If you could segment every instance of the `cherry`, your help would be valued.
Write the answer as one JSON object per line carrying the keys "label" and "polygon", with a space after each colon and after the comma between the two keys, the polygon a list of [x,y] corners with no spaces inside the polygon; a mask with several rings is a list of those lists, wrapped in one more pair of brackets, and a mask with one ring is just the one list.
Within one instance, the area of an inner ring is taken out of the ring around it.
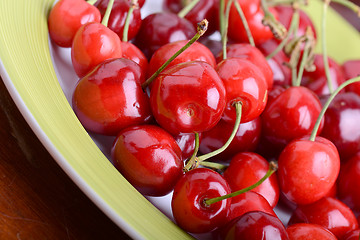
{"label": "cherry", "polygon": [[347,162],[341,167],[340,174],[338,180],[338,198],[346,204],[355,211],[360,211],[360,195],[358,190],[360,186],[360,150],[359,153],[354,156]]}
{"label": "cherry", "polygon": [[331,232],[325,228],[316,224],[304,223],[297,223],[299,224],[294,224],[288,227],[286,230],[291,240],[315,240],[313,239],[322,240],[337,240],[336,236]]}
{"label": "cherry", "polygon": [[246,240],[253,240],[257,239],[268,240],[285,240],[289,239],[288,235],[284,226],[280,220],[275,216],[259,211],[255,211],[251,212],[248,212],[239,217],[238,217],[227,223],[227,224],[217,231],[218,240],[222,239],[233,240],[237,239]]}
{"label": "cherry", "polygon": [[345,234],[350,231],[354,230],[358,228],[358,224],[353,212],[343,203],[335,198],[327,197],[328,198],[323,198],[311,204],[298,206],[290,218],[289,225],[296,223],[306,223],[317,224],[331,231],[338,239],[342,239]]}
{"label": "cherry", "polygon": [[121,43],[122,53],[122,57],[128,59],[129,59],[137,63],[140,67],[142,71],[145,77],[148,69],[148,61],[146,57],[139,48],[134,45],[134,44],[130,42],[126,42],[122,41]]}
{"label": "cherry", "polygon": [[344,235],[344,237],[340,240],[358,240],[360,235],[360,229],[356,229],[356,230],[351,231]]}
{"label": "cherry", "polygon": [[304,137],[300,139],[294,140],[287,145],[281,153],[278,160],[279,169],[278,170],[278,176],[280,188],[287,199],[297,204],[310,204],[324,197],[330,190],[334,184],[338,176],[340,168],[340,159],[336,147],[328,140],[322,137],[316,137],[315,141],[308,140],[308,137]]}
{"label": "cherry", "polygon": [[[344,72],[345,78],[346,79],[350,79],[356,77],[360,75],[360,60],[356,59],[352,60],[349,60],[343,63],[342,67]],[[353,92],[358,93],[356,94],[360,95],[360,83],[353,83],[347,87],[347,90]]]}
{"label": "cherry", "polygon": [[186,173],[177,183],[174,189],[173,195],[171,203],[173,215],[176,222],[180,227],[186,231],[193,233],[202,233],[211,231],[225,223],[229,209],[231,201],[229,198],[210,205],[206,204],[205,201],[207,199],[225,195],[230,193],[230,189],[225,179],[221,175],[214,171],[206,168],[197,168]]}
{"label": "cherry", "polygon": [[[268,103],[262,115],[263,133],[264,138],[273,145],[283,148],[288,143],[292,140],[310,134],[322,108],[319,98],[310,90],[304,87],[290,87],[278,95],[278,96]],[[319,134],[321,132],[323,125],[323,120],[318,131]]]}
{"label": "cherry", "polygon": [[100,22],[101,18],[100,13],[97,8],[83,0],[59,0],[54,6],[51,10],[48,19],[48,23],[49,33],[52,40],[58,45],[62,47],[71,47],[74,37],[79,28],[83,25],[90,22]]}
{"label": "cherry", "polygon": [[181,151],[173,137],[161,128],[153,125],[143,125],[139,126],[132,126],[124,129],[120,132],[115,141],[112,150],[112,154],[113,164],[126,179],[138,190],[144,195],[157,196],[162,196],[169,193],[173,188],[182,175],[183,162],[181,156]]}
{"label": "cherry", "polygon": [[[328,87],[324,64],[322,55],[316,54],[314,58],[314,63],[316,70],[312,72],[305,71],[302,78],[301,83],[304,86],[310,89],[315,92],[319,96],[326,95],[330,93],[329,87]],[[329,66],[333,89],[336,89],[339,85],[345,81],[345,78],[341,67],[336,61],[329,57],[328,58]]]}
{"label": "cherry", "polygon": [[219,121],[224,111],[226,94],[224,85],[214,69],[208,63],[200,61],[195,61],[178,64],[162,72],[155,80],[151,89],[150,98],[151,105],[154,117],[161,126],[172,134],[198,132],[207,131],[216,125]]}
{"label": "cherry", "polygon": [[[123,34],[125,22],[129,9],[131,6],[130,1],[126,0],[115,0],[111,13],[109,18],[108,27],[117,34],[122,41],[123,38]],[[139,30],[142,22],[140,9],[134,9],[134,10],[131,16],[130,25],[129,23],[128,39],[130,40],[135,37]],[[100,12],[102,17],[103,17],[108,6],[109,0],[99,0],[93,5],[98,8]]]}
{"label": "cherry", "polygon": [[334,143],[338,150],[342,161],[345,161],[349,158],[353,156],[360,151],[360,128],[359,124],[360,120],[360,96],[354,93],[350,92],[340,92],[334,99],[329,106],[325,114],[325,121],[323,130],[321,136],[325,137]]}
{"label": "cherry", "polygon": [[170,42],[173,42],[181,40],[187,40],[194,36],[196,32],[195,26],[194,26],[187,20],[180,17],[173,13],[164,13],[156,13],[149,15],[143,19],[140,29],[137,35],[134,40],[134,44],[143,52],[148,59],[150,59],[153,53],[162,46]]}
{"label": "cherry", "polygon": [[73,108],[77,116],[85,128],[90,131],[107,135],[116,135],[121,129],[131,125],[145,123],[151,120],[151,113],[148,96],[143,92],[140,84],[144,77],[141,72],[139,65],[132,61],[127,59],[122,58],[120,59],[114,59],[105,61],[97,66],[94,70],[84,77],[78,82],[73,95]]}
{"label": "cherry", "polygon": [[267,89],[268,87],[264,76],[254,64],[247,60],[238,58],[228,58],[218,64],[216,70],[224,83],[226,90],[226,97],[227,101],[225,110],[222,119],[229,122],[235,122],[236,114],[233,107],[234,102],[241,102],[243,110],[242,113],[241,122],[244,123],[253,120],[259,116],[263,111],[267,102]]}
{"label": "cherry", "polygon": [[[193,133],[180,133],[174,137],[180,148],[182,152],[182,155],[183,159],[187,159],[193,155],[195,148],[195,134]],[[202,139],[202,135],[200,132],[199,136],[199,140],[201,144]]]}
{"label": "cherry", "polygon": [[[253,120],[246,123],[241,123],[237,132],[234,138],[229,146],[221,153],[217,155],[217,159],[228,160],[236,154],[240,152],[250,152],[255,150],[260,138],[261,128],[261,120],[259,116]],[[225,120],[220,120],[218,124],[208,131],[202,133],[202,139],[200,145],[200,152],[206,154],[214,151],[218,149],[224,145],[230,136],[234,128],[233,123],[229,123],[224,121]]]}
{"label": "cherry", "polygon": [[[185,62],[194,61],[203,61],[209,63],[213,68],[216,65],[215,58],[209,49],[202,44],[198,42],[194,42],[194,43],[172,61],[167,67],[168,68],[174,65]],[[154,73],[168,60],[179,50],[187,44],[189,40],[179,40],[181,41],[172,42],[164,45],[154,52],[149,63],[148,78]]]}
{"label": "cherry", "polygon": [[[248,60],[255,65],[259,67],[259,70],[263,73],[265,78],[268,85],[268,88],[271,89],[273,84],[273,74],[272,70],[265,57],[259,49],[249,44],[245,43],[235,43],[233,44],[227,45],[226,52],[227,50],[227,57],[230,58],[242,58]],[[220,62],[223,58],[223,54],[222,52],[216,58],[217,62]]]}
{"label": "cherry", "polygon": [[[224,177],[227,181],[231,187],[232,191],[236,191],[242,189],[251,185],[255,183],[261,179],[265,175],[269,168],[269,164],[264,158],[259,155],[255,153],[249,152],[237,153],[231,160],[230,164],[224,173]],[[261,185],[251,191],[256,192],[263,196],[269,203],[270,206],[274,208],[279,200],[279,187],[276,175],[274,174],[264,181]]]}

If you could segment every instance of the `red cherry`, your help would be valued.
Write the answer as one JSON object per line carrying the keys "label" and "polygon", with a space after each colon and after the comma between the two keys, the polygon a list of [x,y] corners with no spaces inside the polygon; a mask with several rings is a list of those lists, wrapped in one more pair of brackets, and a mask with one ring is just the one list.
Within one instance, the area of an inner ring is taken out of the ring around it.
{"label": "red cherry", "polygon": [[[259,49],[249,44],[245,43],[235,43],[237,44],[233,44],[227,45],[226,49],[228,58],[242,58],[247,60],[254,64],[254,65],[258,66],[259,70],[263,73],[265,78],[268,85],[268,88],[271,89],[273,85],[273,74],[272,70],[265,57]],[[216,59],[218,63],[219,62],[223,59],[223,53],[221,52]]]}
{"label": "red cherry", "polygon": [[151,118],[151,113],[148,96],[142,90],[140,83],[143,77],[139,65],[132,61],[127,59],[113,59],[104,62],[97,66],[94,70],[79,81],[73,95],[73,108],[79,119],[85,128],[90,131],[107,135],[116,135],[122,129],[128,126],[136,124],[147,123]]}
{"label": "red cherry", "polygon": [[[195,134],[193,133],[180,133],[174,137],[180,148],[182,152],[182,155],[183,159],[187,159],[191,157],[194,152],[195,148]],[[202,139],[202,135],[203,134],[199,133],[199,140],[201,144]]]}
{"label": "red cherry", "polygon": [[[216,156],[217,159],[228,160],[236,154],[240,152],[250,152],[255,150],[260,138],[261,128],[261,121],[259,116],[253,120],[246,123],[241,123],[237,132],[234,138],[231,143],[223,152]],[[202,133],[202,139],[200,145],[200,152],[206,154],[214,151],[222,147],[226,142],[229,138],[234,128],[234,124],[223,121],[225,120],[220,120],[218,124],[214,127],[208,131]]]}
{"label": "red cherry", "polygon": [[279,167],[277,172],[281,191],[285,195],[287,199],[297,204],[310,204],[324,197],[330,190],[336,181],[340,168],[340,159],[336,147],[327,139],[317,136],[315,141],[310,141],[308,137],[303,138],[290,142],[281,153],[278,160]]}
{"label": "red cherry", "polygon": [[308,205],[302,205],[297,207],[290,219],[289,224],[300,223],[302,222],[305,223],[317,224],[331,231],[338,239],[342,239],[343,236],[348,232],[354,230],[358,228],[358,224],[355,217],[353,213],[345,204],[338,200],[334,198],[326,197],[328,198],[323,198],[318,201]]}
{"label": "red cherry", "polygon": [[357,230],[354,230],[344,235],[344,237],[340,240],[358,240],[360,235],[360,229],[355,229]]}
{"label": "red cherry", "polygon": [[51,10],[48,19],[48,23],[49,33],[52,40],[58,45],[62,47],[71,47],[74,37],[79,28],[83,25],[90,22],[100,22],[101,18],[100,13],[97,8],[91,5],[83,0],[59,0],[54,6]]}
{"label": "red cherry", "polygon": [[[274,145],[278,146],[282,148],[292,140],[306,135],[310,135],[322,108],[318,97],[310,90],[304,87],[290,87],[278,95],[278,96],[268,103],[262,115],[263,133],[264,138]],[[319,134],[321,132],[323,125],[323,119],[318,132]]]}
{"label": "red cherry", "polygon": [[89,72],[96,66],[102,62],[108,59],[118,58],[122,57],[121,41],[117,35],[112,31],[108,28],[102,24],[98,23],[89,23],[84,25],[79,29],[74,38],[73,43],[71,50],[71,55],[72,63],[74,67],[76,73],[80,78],[84,76]]}
{"label": "red cherry", "polygon": [[338,180],[338,198],[346,204],[355,211],[360,211],[360,194],[358,190],[360,186],[360,152],[354,156],[347,162],[341,167],[340,174]]}
{"label": "red cherry", "polygon": [[162,46],[168,43],[177,41],[182,40],[188,40],[192,38],[196,33],[195,26],[191,24],[188,20],[181,18],[173,13],[156,13],[147,16],[142,22],[139,32],[134,40],[134,44],[143,52],[148,59],[150,59],[153,53]]}
{"label": "red cherry", "polygon": [[151,125],[142,125],[140,126],[133,126],[122,130],[117,137],[112,149],[112,157],[114,165],[127,180],[138,190],[144,195],[157,196],[162,196],[169,193],[174,187],[177,182],[182,175],[183,162],[181,156],[181,151],[173,137],[165,131],[159,127]]}
{"label": "red cherry", "polygon": [[[124,0],[115,0],[111,13],[109,17],[108,25],[107,26],[118,35],[120,39],[123,39],[123,34],[125,22],[130,6],[130,1]],[[128,36],[128,41],[134,38],[138,32],[140,28],[142,20],[141,19],[141,14],[140,9],[134,9],[133,13],[132,13],[129,25]],[[109,1],[110,0],[98,0],[94,6],[98,8],[100,12],[102,17],[103,17],[106,11]]]}
{"label": "red cherry", "polygon": [[242,101],[242,111],[241,122],[244,123],[252,120],[258,117],[263,111],[267,102],[267,89],[268,87],[264,76],[254,64],[247,60],[238,58],[227,58],[218,64],[216,69],[220,77],[223,81],[226,89],[226,94],[227,102],[223,117],[224,120],[230,122],[235,122],[236,116],[236,111],[234,111],[233,102]]}
{"label": "red cherry", "polygon": [[223,113],[225,106],[225,89],[223,83],[213,68],[208,63],[200,61],[195,61],[178,64],[162,72],[155,80],[151,89],[150,98],[153,114],[158,123],[166,130],[175,135],[181,132],[184,133],[201,132],[209,130],[218,123]]}
{"label": "red cherry", "polygon": [[[230,185],[232,191],[235,191],[243,189],[252,185],[259,181],[267,172],[269,168],[269,163],[264,158],[259,155],[255,153],[249,152],[244,152],[236,155],[231,159],[230,164],[224,173],[224,177]],[[269,203],[270,206],[274,208],[279,200],[279,187],[276,175],[277,174],[273,174],[260,185],[251,191],[256,192],[263,196]]]}
{"label": "red cherry", "polygon": [[[345,78],[345,79],[349,79],[354,78],[360,75],[360,60],[356,59],[352,60],[349,60],[343,63],[342,67],[344,72]],[[359,95],[360,95],[360,83],[358,82],[355,83],[351,84],[347,87],[348,92],[349,91],[354,92]]]}
{"label": "red cherry", "polygon": [[141,51],[139,48],[138,48],[133,44],[129,42],[123,42],[122,40],[121,44],[122,52],[122,57],[128,59],[129,59],[137,63],[140,67],[142,71],[145,77],[148,69],[148,61],[146,57]]}
{"label": "red cherry", "polygon": [[350,92],[342,92],[337,95],[333,100],[329,106],[325,114],[325,118],[324,127],[321,136],[325,137],[334,143],[338,150],[342,161],[345,161],[349,158],[353,156],[360,151],[360,124],[359,126],[360,118],[360,96],[354,93]]}
{"label": "red cherry", "polygon": [[294,224],[290,226],[286,230],[291,240],[337,240],[336,236],[331,232],[325,228],[321,226],[315,224],[303,223],[297,223],[299,224]]}
{"label": "red cherry", "polygon": [[193,233],[202,233],[209,232],[225,223],[230,206],[231,200],[227,199],[208,205],[204,202],[205,200],[225,195],[230,193],[230,189],[225,179],[221,175],[214,171],[206,168],[197,168],[188,172],[179,180],[175,186],[171,204],[173,215],[177,224],[186,231]]}
{"label": "red cherry", "polygon": [[[194,61],[203,61],[209,63],[213,68],[216,65],[215,58],[209,49],[199,42],[195,42],[178,56],[168,65],[166,69],[177,64],[185,62]],[[149,63],[149,67],[148,76],[149,77],[154,73],[168,60],[179,50],[187,44],[189,40],[181,40],[175,42],[169,43],[164,45],[154,52]]]}
{"label": "red cherry", "polygon": [[284,226],[280,220],[275,216],[259,211],[255,211],[251,212],[248,212],[237,218],[236,218],[229,222],[223,227],[217,231],[218,239],[235,240],[239,239],[244,240],[253,240],[257,239],[268,240],[289,240],[288,235]]}

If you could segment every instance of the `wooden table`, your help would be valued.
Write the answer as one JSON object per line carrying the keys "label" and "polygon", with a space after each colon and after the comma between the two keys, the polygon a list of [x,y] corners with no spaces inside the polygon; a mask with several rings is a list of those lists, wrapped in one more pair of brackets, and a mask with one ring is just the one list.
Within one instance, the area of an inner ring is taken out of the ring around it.
{"label": "wooden table", "polygon": [[[130,239],[127,235],[123,232],[96,207],[78,188],[68,177],[56,163],[39,141],[22,117],[8,93],[2,81],[0,81],[0,180],[0,239],[32,239],[37,240],[48,239],[52,240],[75,239]],[[357,21],[356,27],[360,30],[359,19],[355,18],[353,14],[343,8],[339,8],[350,21]]]}

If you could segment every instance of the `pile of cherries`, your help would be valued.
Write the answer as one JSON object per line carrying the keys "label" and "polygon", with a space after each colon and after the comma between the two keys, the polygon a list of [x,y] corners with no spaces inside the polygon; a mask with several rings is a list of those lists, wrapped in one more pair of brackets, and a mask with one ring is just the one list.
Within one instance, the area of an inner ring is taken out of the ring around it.
{"label": "pile of cherries", "polygon": [[[325,53],[317,54],[313,52],[316,41],[316,30],[307,14],[298,7],[307,1],[244,0],[163,0],[163,11],[142,18],[141,9],[145,1],[117,0],[59,0],[52,9],[48,19],[49,33],[52,41],[60,47],[71,48],[71,60],[78,78],[72,101],[73,109],[83,126],[90,132],[115,137],[111,150],[113,166],[139,191],[146,196],[162,196],[172,193],[171,207],[175,222],[184,230],[193,234],[210,233],[214,239],[338,239],[342,240],[359,239],[360,185],[360,78],[360,59],[350,59],[341,65]],[[274,211],[274,207],[287,209],[291,214],[290,222],[282,222]],[[357,12],[358,7],[345,0],[339,1]],[[221,41],[212,36],[220,33]],[[325,12],[329,1],[324,1]]]}

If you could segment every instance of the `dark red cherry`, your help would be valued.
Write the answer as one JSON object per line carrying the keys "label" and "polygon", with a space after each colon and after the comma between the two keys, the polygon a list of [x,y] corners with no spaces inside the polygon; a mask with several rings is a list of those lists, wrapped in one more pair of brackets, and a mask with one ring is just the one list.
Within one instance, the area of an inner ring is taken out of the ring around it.
{"label": "dark red cherry", "polygon": [[[185,62],[194,61],[202,61],[206,62],[213,67],[217,66],[216,65],[215,58],[209,49],[199,42],[195,42],[178,56],[166,67],[168,68],[177,64]],[[189,40],[182,40],[166,44],[161,47],[153,54],[149,63],[149,67],[148,76],[149,77],[154,73],[168,60],[179,50],[187,44]]]}
{"label": "dark red cherry", "polygon": [[209,205],[204,202],[205,200],[225,195],[231,192],[226,180],[218,173],[212,170],[205,168],[197,168],[186,173],[177,183],[174,189],[173,195],[171,203],[173,215],[177,224],[186,231],[193,233],[202,233],[209,232],[225,223],[229,209],[231,201],[229,198]]}
{"label": "dark red cherry", "polygon": [[289,238],[285,228],[282,222],[275,216],[259,211],[254,211],[252,212],[248,212],[239,217],[236,218],[229,222],[224,226],[221,229],[217,230],[217,239],[235,240],[239,239],[244,240],[253,240],[257,239],[268,240],[288,240]]}
{"label": "dark red cherry", "polygon": [[[343,63],[342,67],[344,72],[345,78],[345,79],[349,79],[354,78],[360,75],[360,59],[355,59],[353,60],[349,60]],[[356,94],[360,95],[360,83],[356,82],[357,83],[353,83],[347,86],[347,90],[353,92],[357,93]]]}
{"label": "dark red cherry", "polygon": [[[260,138],[261,128],[261,123],[260,116],[251,121],[245,123],[241,123],[237,132],[234,138],[231,143],[223,152],[216,156],[217,159],[221,159],[223,161],[229,160],[236,154],[240,152],[250,152],[255,150]],[[227,122],[221,119],[218,124],[214,127],[208,131],[202,133],[202,139],[200,145],[200,152],[206,154],[214,151],[218,149],[224,145],[229,138],[234,128],[234,124]]]}
{"label": "dark red cherry", "polygon": [[[330,93],[329,86],[328,88],[327,81],[323,60],[323,56],[319,54],[315,54],[314,63],[316,70],[312,72],[305,71],[302,78],[301,85],[306,87],[310,89],[314,92],[319,96],[326,95]],[[341,67],[336,61],[329,57],[328,58],[329,66],[333,89],[334,90],[342,83],[345,81],[345,78]]]}
{"label": "dark red cherry", "polygon": [[306,223],[298,223],[290,226],[286,229],[290,239],[293,240],[337,240],[336,236],[331,232],[327,229],[321,226],[316,224]]}
{"label": "dark red cherry", "polygon": [[188,40],[192,38],[196,33],[196,26],[195,26],[187,20],[180,17],[173,13],[156,13],[149,15],[143,20],[139,31],[134,41],[134,44],[139,47],[148,59],[150,59],[153,53],[162,46],[168,43],[177,41],[182,40]]}
{"label": "dark red cherry", "polygon": [[81,26],[87,23],[92,22],[100,22],[101,18],[100,13],[97,8],[83,0],[59,0],[54,6],[49,13],[48,22],[49,33],[52,40],[58,45],[62,47],[71,47],[73,39],[76,33]]}
{"label": "dark red cherry", "polygon": [[360,124],[359,126],[360,118],[360,96],[352,92],[342,92],[337,95],[333,100],[329,106],[325,114],[325,118],[324,127],[321,135],[333,142],[337,148],[339,152],[342,161],[345,161],[349,158],[353,156],[360,151]]}
{"label": "dark red cherry", "polygon": [[152,125],[141,125],[126,128],[121,131],[115,141],[112,150],[112,156],[113,164],[126,179],[138,190],[144,195],[157,196],[162,196],[172,191],[175,185],[182,175],[183,162],[181,155],[181,151],[173,137],[164,130],[159,127]]}
{"label": "dark red cherry", "polygon": [[360,151],[347,162],[341,166],[340,174],[338,180],[338,198],[346,204],[355,211],[360,211],[360,194],[358,190],[360,186]]}
{"label": "dark red cherry", "polygon": [[235,122],[236,117],[236,113],[233,106],[234,102],[241,101],[242,105],[242,111],[241,122],[244,123],[252,120],[258,117],[263,111],[267,102],[267,91],[268,87],[264,76],[255,65],[246,59],[236,58],[227,58],[218,64],[216,69],[225,86],[227,102],[223,117],[223,120],[230,122]]}
{"label": "dark red cherry", "polygon": [[99,65],[89,74],[79,80],[73,95],[73,108],[77,116],[85,128],[90,131],[107,135],[116,135],[122,129],[128,126],[137,124],[146,123],[151,120],[151,111],[148,96],[143,92],[140,84],[143,77],[139,65],[129,59],[114,59],[105,61]]}
{"label": "dark red cherry", "polygon": [[358,240],[360,236],[360,229],[355,229],[357,230],[354,230],[350,232],[349,232],[346,234],[344,236],[341,240]]}
{"label": "dark red cherry", "polygon": [[[274,145],[282,148],[292,140],[306,135],[310,135],[322,108],[319,98],[310,90],[304,87],[290,87],[278,95],[278,96],[268,103],[262,115],[263,136],[266,140]],[[323,119],[318,132],[319,134],[321,132],[323,125]]]}
{"label": "dark red cherry", "polygon": [[[123,39],[123,32],[126,18],[130,7],[130,0],[115,0],[109,19],[108,23],[108,27],[118,35],[120,39]],[[138,32],[140,28],[142,20],[141,19],[141,14],[140,9],[134,9],[133,13],[132,13],[129,25],[128,34],[128,41],[134,38]],[[98,8],[100,12],[102,17],[103,17],[106,11],[109,1],[110,0],[98,0],[94,6]]]}
{"label": "dark red cherry", "polygon": [[[267,160],[255,153],[251,152],[243,152],[236,155],[231,159],[229,167],[224,171],[224,177],[227,181],[233,191],[241,190],[254,184],[264,177],[267,172],[269,168],[269,164]],[[273,174],[260,185],[251,191],[256,192],[263,196],[269,203],[270,206],[274,208],[279,200],[279,187],[277,178],[276,174]]]}
{"label": "dark red cherry", "polygon": [[145,77],[148,69],[148,61],[146,57],[141,51],[140,49],[136,47],[133,43],[129,42],[123,42],[122,40],[121,44],[122,52],[122,57],[128,59],[129,59],[137,63],[140,67],[142,71]]}
{"label": "dark red cherry", "polygon": [[[182,156],[184,160],[191,157],[193,155],[195,148],[195,134],[193,133],[180,133],[174,137],[180,148],[182,152]],[[199,140],[200,144],[202,140],[202,135],[203,134],[199,133]]]}
{"label": "dark red cherry", "polygon": [[74,38],[71,50],[71,57],[73,66],[76,73],[80,78],[84,76],[88,73],[95,67],[99,64],[106,60],[111,59],[118,58],[122,57],[121,41],[116,33],[112,31],[108,28],[102,24],[93,22],[83,25],[77,32]]}
{"label": "dark red cherry", "polygon": [[353,212],[343,203],[335,198],[327,197],[328,198],[323,198],[318,201],[311,204],[298,206],[291,216],[289,223],[290,225],[296,223],[307,223],[316,224],[326,228],[332,232],[338,239],[342,239],[348,232],[354,230],[358,228],[358,224]]}
{"label": "dark red cherry", "polygon": [[157,122],[166,130],[175,135],[181,132],[186,133],[201,132],[209,130],[218,123],[224,111],[226,100],[225,86],[212,66],[207,63],[202,61],[195,61],[178,64],[162,72],[155,80],[151,89],[150,98],[153,114]]}
{"label": "dark red cherry", "polygon": [[294,140],[287,145],[281,153],[278,160],[278,176],[280,188],[287,199],[297,204],[310,204],[324,197],[334,185],[339,173],[340,167],[340,159],[336,147],[327,139],[317,136],[315,141],[310,141],[308,136],[301,139]]}

